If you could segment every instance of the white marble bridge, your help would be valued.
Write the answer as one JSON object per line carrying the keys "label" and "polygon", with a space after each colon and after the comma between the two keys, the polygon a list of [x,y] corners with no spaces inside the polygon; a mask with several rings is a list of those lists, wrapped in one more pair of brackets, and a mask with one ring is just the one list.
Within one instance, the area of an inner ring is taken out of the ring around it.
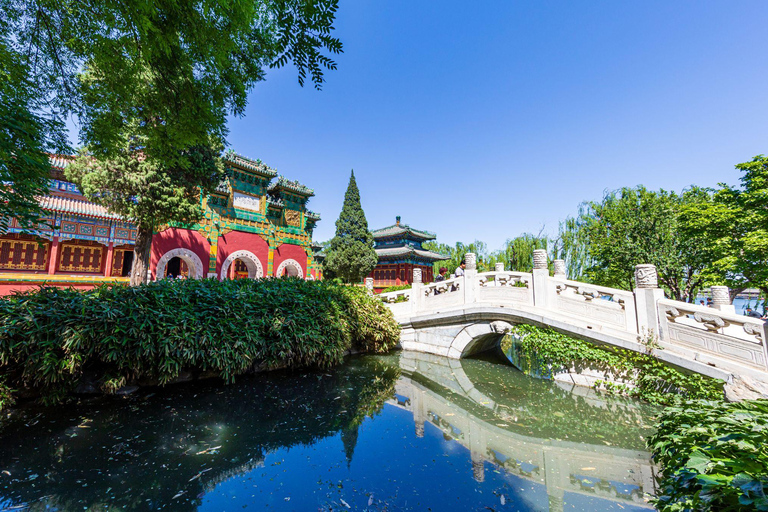
{"label": "white marble bridge", "polygon": [[546,251],[537,249],[534,253],[534,268],[532,273],[505,271],[500,263],[493,272],[477,273],[474,254],[466,254],[466,275],[439,282],[422,285],[420,269],[414,270],[414,285],[409,289],[378,295],[391,310],[402,328],[401,343],[403,349],[445,356],[457,359],[493,348],[515,323],[547,326],[565,334],[594,342],[641,352],[648,350],[644,342],[652,335],[660,348],[652,351],[659,359],[683,368],[730,382],[737,376],[768,388],[768,358],[765,323],[761,320],[736,314],[730,300],[727,287],[712,286],[714,306],[708,307],[667,299],[657,283],[656,268],[652,265],[638,265],[635,273],[636,287],[633,292],[567,280],[564,261],[554,261],[555,274],[550,277]]}

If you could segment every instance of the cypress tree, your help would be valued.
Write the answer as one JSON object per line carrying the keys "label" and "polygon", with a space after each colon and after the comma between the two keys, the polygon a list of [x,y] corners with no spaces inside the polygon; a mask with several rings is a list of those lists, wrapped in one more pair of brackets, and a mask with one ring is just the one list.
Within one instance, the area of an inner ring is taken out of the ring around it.
{"label": "cypress tree", "polygon": [[336,233],[330,244],[327,257],[324,263],[324,268],[328,271],[346,282],[353,283],[359,282],[373,270],[377,263],[377,257],[373,247],[374,239],[368,228],[366,217],[360,203],[360,196],[353,171],[352,171],[340,216],[336,222]]}

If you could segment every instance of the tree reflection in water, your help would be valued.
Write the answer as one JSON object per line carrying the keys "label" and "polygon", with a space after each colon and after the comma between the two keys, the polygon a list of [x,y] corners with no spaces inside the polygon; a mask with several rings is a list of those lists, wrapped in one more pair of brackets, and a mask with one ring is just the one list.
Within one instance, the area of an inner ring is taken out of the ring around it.
{"label": "tree reflection in water", "polygon": [[84,510],[223,510],[266,507],[284,510],[397,510],[459,510],[489,507],[495,510],[559,510],[565,502],[584,510],[627,510],[639,505],[653,473],[641,444],[652,411],[631,402],[604,398],[581,390],[565,390],[550,382],[531,379],[510,368],[482,361],[455,361],[428,355],[403,353],[398,355],[357,357],[333,372],[274,372],[242,380],[229,387],[213,381],[143,391],[131,397],[85,400],[73,405],[51,408],[25,406],[0,421],[0,507],[25,506],[30,509]]}

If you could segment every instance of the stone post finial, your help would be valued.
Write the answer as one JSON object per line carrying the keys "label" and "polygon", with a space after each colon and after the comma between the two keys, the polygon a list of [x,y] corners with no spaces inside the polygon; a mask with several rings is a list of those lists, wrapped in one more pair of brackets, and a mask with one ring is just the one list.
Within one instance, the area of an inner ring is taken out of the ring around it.
{"label": "stone post finial", "polygon": [[713,306],[726,306],[731,305],[731,302],[729,288],[726,286],[711,286],[711,290],[713,303]]}
{"label": "stone post finial", "polygon": [[564,260],[560,259],[556,259],[553,263],[554,265],[554,276],[559,277],[566,278],[567,276],[566,265]]}
{"label": "stone post finial", "polygon": [[500,262],[495,264],[495,271],[498,272],[503,272],[504,270],[504,263],[502,262]]}
{"label": "stone post finial", "polygon": [[533,252],[533,269],[548,269],[548,260],[547,253],[545,249],[535,249]]}
{"label": "stone post finial", "polygon": [[655,265],[651,264],[641,264],[635,266],[635,279],[637,288],[658,288],[658,277]]}
{"label": "stone post finial", "polygon": [[365,286],[369,294],[373,294],[374,283],[374,279],[372,277],[369,277],[365,278]]}
{"label": "stone post finial", "polygon": [[466,253],[464,257],[464,258],[466,265],[466,270],[476,270],[477,266],[476,265],[476,254],[472,253]]}
{"label": "stone post finial", "polygon": [[422,283],[422,269],[420,268],[414,268],[413,271],[413,283]]}

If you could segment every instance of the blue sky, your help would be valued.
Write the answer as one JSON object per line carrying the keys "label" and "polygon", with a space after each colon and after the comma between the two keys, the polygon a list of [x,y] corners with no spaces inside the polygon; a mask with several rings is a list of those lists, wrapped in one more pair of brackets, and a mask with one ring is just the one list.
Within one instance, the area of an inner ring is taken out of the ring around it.
{"label": "blue sky", "polygon": [[323,92],[298,87],[294,68],[273,71],[253,90],[245,117],[230,119],[230,144],[237,152],[259,159],[316,190],[309,207],[323,215],[314,236],[320,241],[332,238],[351,169],[355,171],[370,228],[392,224],[396,215],[415,227],[436,232],[440,242],[483,240],[493,249],[502,247],[504,240],[524,232],[556,231],[558,222],[575,213],[581,201],[600,198],[605,190],[636,185],[679,190],[693,183],[706,186],[739,180],[733,165],[768,151],[768,102],[765,25],[768,9],[767,1],[491,1],[484,2],[383,0],[341,0],[336,26],[346,52],[337,58],[339,70],[328,73]]}

